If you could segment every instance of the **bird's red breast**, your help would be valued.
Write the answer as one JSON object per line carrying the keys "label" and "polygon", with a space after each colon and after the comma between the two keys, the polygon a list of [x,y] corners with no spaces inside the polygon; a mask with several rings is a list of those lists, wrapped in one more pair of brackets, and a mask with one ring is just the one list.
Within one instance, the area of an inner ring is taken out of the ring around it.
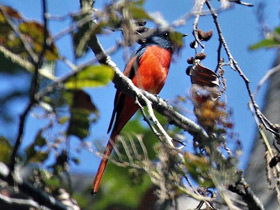
{"label": "bird's red breast", "polygon": [[138,70],[136,70],[135,75],[135,76],[132,80],[135,85],[136,86],[142,89],[154,94],[158,94],[162,88],[165,82],[167,77],[171,59],[172,53],[169,51],[156,45],[151,45],[146,47],[145,51],[141,57],[140,58],[138,66]]}
{"label": "bird's red breast", "polygon": [[[131,78],[134,85],[141,89],[142,89],[154,94],[158,94],[164,85],[167,77],[171,60],[172,55],[170,51],[160,47],[156,45],[151,45],[146,47],[144,53],[140,55],[140,57],[136,56],[130,60],[125,69],[124,74],[127,76],[132,75],[130,71],[136,71],[132,74],[135,75]],[[138,107],[135,103],[134,99],[124,95],[122,92],[118,92],[116,96],[115,107],[120,108],[117,112],[118,112],[118,119],[117,130],[121,130],[126,123],[132,116],[136,111]]]}

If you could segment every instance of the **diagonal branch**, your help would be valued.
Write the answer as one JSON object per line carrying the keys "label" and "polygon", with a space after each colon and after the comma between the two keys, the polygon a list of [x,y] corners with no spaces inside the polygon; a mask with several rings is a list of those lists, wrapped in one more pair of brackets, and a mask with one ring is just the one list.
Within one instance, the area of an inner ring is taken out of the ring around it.
{"label": "diagonal branch", "polygon": [[[37,101],[41,101],[43,98],[45,96],[53,92],[56,88],[59,89],[63,88],[63,84],[69,80],[71,78],[75,76],[79,73],[83,71],[88,65],[90,65],[94,64],[98,62],[97,59],[92,59],[78,66],[77,66],[66,59],[67,58],[62,57],[62,62],[63,60],[65,64],[70,67],[72,71],[66,75],[61,77],[62,78],[57,79],[50,84],[42,90],[37,93],[35,97]],[[122,44],[121,42],[117,42],[116,45],[109,49],[107,51],[108,54],[111,54],[117,51],[121,45]]]}
{"label": "diagonal branch", "polygon": [[247,182],[242,178],[242,179],[233,185],[231,185],[229,186],[229,190],[239,195],[248,206],[248,209],[251,210],[264,210],[264,206],[263,205],[260,201],[259,198],[257,198],[250,188]]}
{"label": "diagonal branch", "polygon": [[24,47],[30,56],[32,60],[33,63],[39,62],[37,61],[39,60],[37,56],[31,47],[26,41],[25,43],[25,39],[23,35],[19,30],[17,27],[10,18],[6,11],[5,10],[4,8],[3,10],[3,5],[0,4],[0,10],[2,13],[5,19],[14,32],[16,33],[23,44]]}
{"label": "diagonal branch", "polygon": [[10,172],[7,166],[1,162],[0,163],[0,179],[4,180],[5,181],[11,185],[13,185],[17,186],[19,190],[28,195],[32,197],[35,201],[41,205],[48,207],[49,209],[66,210],[70,208],[65,207],[61,202],[57,200],[52,196],[35,187],[30,183],[21,179],[22,178],[18,176],[14,176],[18,178],[11,178],[10,173]]}
{"label": "diagonal branch", "polygon": [[198,137],[206,139],[208,138],[208,136],[203,129],[197,124],[182,115],[174,110],[167,102],[160,98],[156,96],[145,91],[141,90],[134,85],[130,79],[123,75],[123,74],[115,63],[111,59],[109,55],[105,52],[98,40],[96,36],[92,36],[90,41],[89,46],[95,54],[97,59],[99,63],[107,65],[113,68],[115,72],[115,76],[113,80],[116,87],[124,93],[134,98],[136,98],[142,103],[148,100],[152,102],[153,106],[157,111],[165,116],[175,125],[187,131],[195,137]]}
{"label": "diagonal branch", "polygon": [[18,208],[21,209],[27,207],[27,208],[31,208],[45,210],[49,210],[49,208],[47,208],[38,204],[38,203],[33,200],[27,199],[22,199],[12,198],[5,196],[1,194],[0,195],[0,200],[1,202],[14,208]]}

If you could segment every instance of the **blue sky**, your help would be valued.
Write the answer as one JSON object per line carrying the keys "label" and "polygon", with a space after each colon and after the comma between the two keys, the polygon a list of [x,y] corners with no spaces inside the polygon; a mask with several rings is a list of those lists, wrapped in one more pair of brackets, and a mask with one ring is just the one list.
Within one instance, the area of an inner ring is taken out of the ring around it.
{"label": "blue sky", "polygon": [[[258,82],[272,65],[275,57],[275,50],[267,50],[249,51],[247,47],[263,38],[256,17],[256,7],[253,8],[236,5],[235,7],[219,14],[219,19],[225,38],[234,57],[251,82],[251,88],[254,90]],[[227,68],[225,74],[227,81],[227,95],[228,107],[232,108],[235,126],[234,131],[238,133],[243,146],[243,155],[240,160],[242,169],[245,166],[254,136],[256,129],[253,118],[247,106],[249,99],[244,83],[235,71]],[[190,35],[185,40],[185,47],[179,55],[174,57],[174,61],[171,66],[169,76],[167,82],[159,96],[168,100],[172,100],[176,95],[188,93],[190,86],[190,79],[185,74],[185,70],[188,65],[186,61],[187,58],[194,55],[194,51],[189,47],[189,43],[193,40],[192,31],[193,18],[187,21],[187,26],[181,27],[177,30]],[[112,83],[103,88],[87,89],[91,96],[93,101],[97,106],[100,111],[101,116],[98,123],[91,128],[92,134],[88,140],[97,139],[105,143],[108,140],[107,129],[113,107],[113,101],[115,90]],[[191,10],[194,1],[172,0],[151,0],[146,2],[145,7],[149,12],[155,12],[159,11],[169,23],[180,17]],[[207,59],[202,63],[211,69],[215,69],[216,65],[217,43],[217,36],[211,16],[202,17],[198,27],[206,31],[212,29],[214,32],[212,39],[206,43],[206,49]],[[21,12],[26,18],[31,19],[41,20],[41,10],[40,1],[36,0],[0,0],[0,3],[12,6]],[[79,7],[79,0],[58,0],[56,1],[48,1],[49,13],[55,15],[64,15],[70,12],[78,11]],[[95,173],[99,159],[89,152],[81,152],[81,164],[78,166],[73,166],[72,170],[76,172],[86,172],[91,174]],[[278,19],[278,1],[264,1],[268,5],[264,8],[265,20],[268,25],[272,29],[279,24]],[[37,120],[30,116],[28,119],[24,137],[24,142],[23,147],[30,144],[30,140],[36,134],[36,130],[46,123],[46,122]],[[61,53],[73,60],[73,56],[69,53],[72,50],[70,45],[71,41],[69,37],[66,37],[57,43]],[[62,22],[53,22],[50,24],[51,34],[56,34],[64,28],[68,26],[69,22],[66,21]],[[112,58],[118,65],[121,70],[125,65],[122,52],[112,55]],[[27,100],[20,100],[12,106],[16,113],[21,113],[26,105]],[[114,38],[100,38],[105,49],[109,47],[115,42]],[[58,63],[57,69],[60,74],[67,72],[68,68],[63,63]],[[260,105],[263,103],[264,87],[257,98]],[[4,134],[16,132],[17,127],[12,127],[9,131],[0,129]],[[100,1],[96,0],[96,8],[102,8],[105,1]],[[5,82],[1,84],[1,88],[9,88],[10,83]],[[262,1],[247,1],[256,5]],[[94,55],[90,52],[85,58],[90,58]],[[191,106],[186,108],[192,110]],[[219,4],[212,1],[217,6]]]}

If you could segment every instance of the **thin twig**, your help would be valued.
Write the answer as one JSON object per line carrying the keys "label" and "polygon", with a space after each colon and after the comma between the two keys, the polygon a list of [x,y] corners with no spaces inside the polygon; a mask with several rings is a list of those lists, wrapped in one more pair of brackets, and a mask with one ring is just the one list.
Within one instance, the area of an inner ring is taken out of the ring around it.
{"label": "thin twig", "polygon": [[126,143],[126,141],[121,137],[118,138],[119,143],[120,141],[125,151],[126,155],[127,156],[130,163],[131,164],[135,163],[134,162],[132,156],[131,151]]}
{"label": "thin twig", "polygon": [[198,7],[197,5],[198,9],[197,14],[193,24],[193,34],[197,43],[201,46],[202,50],[203,51],[205,47],[200,40],[198,36],[198,24],[200,17],[202,13],[203,7],[205,3],[206,0],[199,0],[198,3]]}
{"label": "thin twig", "polygon": [[0,179],[6,181],[8,184],[17,186],[20,191],[27,194],[32,197],[35,201],[41,205],[45,206],[50,209],[65,210],[70,210],[70,208],[65,207],[63,204],[52,196],[37,188],[33,186],[34,185],[21,179],[20,175],[18,175],[14,176],[14,178],[10,176],[10,172],[11,173],[9,169],[4,163],[0,162]]}
{"label": "thin twig", "polygon": [[267,173],[267,180],[270,185],[275,185],[272,187],[276,190],[278,201],[278,203],[280,203],[280,199],[279,201],[280,196],[279,183],[280,182],[276,181],[272,184],[272,175],[275,180],[279,180],[280,173],[280,169],[279,164],[275,165],[271,170],[269,163],[274,156],[275,158],[275,153],[273,149],[272,149],[268,139],[260,123],[258,118],[254,112],[252,107],[252,103],[249,103],[249,107],[253,115],[257,125],[258,125],[259,133],[262,141],[265,148],[266,171]]}
{"label": "thin twig", "polygon": [[148,116],[146,115],[145,110],[141,103],[137,100],[137,97],[135,103],[138,105],[142,115],[144,118],[144,119],[149,126],[152,131],[155,135],[156,136],[160,139],[161,134],[157,132],[157,131],[153,125],[150,121]]}
{"label": "thin twig", "polygon": [[43,20],[44,24],[43,35],[43,45],[42,50],[40,54],[37,59],[33,59],[34,65],[34,72],[30,89],[29,96],[29,103],[22,114],[20,116],[20,121],[16,141],[12,152],[10,164],[10,169],[11,173],[13,173],[15,166],[17,153],[19,149],[22,142],[22,138],[24,131],[26,119],[33,106],[36,102],[35,96],[38,90],[39,86],[39,68],[43,59],[45,53],[47,48],[47,30],[48,24],[46,16],[45,18],[45,14],[47,11],[47,5],[46,0],[42,0],[43,10]]}
{"label": "thin twig", "polygon": [[4,204],[8,205],[13,208],[20,208],[18,209],[27,208],[31,208],[43,210],[49,210],[49,208],[47,208],[38,204],[38,203],[33,200],[27,199],[20,199],[8,197],[1,194],[0,193],[0,197],[1,203],[6,203]]}
{"label": "thin twig", "polygon": [[248,184],[243,178],[241,180],[234,185],[229,186],[229,190],[241,196],[242,200],[248,205],[248,209],[251,210],[264,210],[264,206],[251,190]]}
{"label": "thin twig", "polygon": [[148,153],[146,148],[141,137],[139,137],[137,138],[139,142],[143,152],[144,157],[144,161],[148,162],[149,160]]}
{"label": "thin twig", "polygon": [[274,67],[267,71],[263,78],[260,80],[256,88],[254,95],[254,97],[256,97],[260,89],[267,80],[274,74],[279,71],[280,71],[280,64],[278,64],[278,65]]}
{"label": "thin twig", "polygon": [[280,135],[278,131],[272,123],[264,116],[260,110],[260,109],[255,100],[249,85],[250,82],[239,66],[237,62],[233,57],[226,42],[221,29],[220,25],[218,21],[218,17],[214,9],[210,3],[209,0],[206,0],[206,4],[210,11],[211,11],[213,19],[217,29],[219,38],[222,44],[229,59],[231,68],[237,71],[244,82],[246,86],[247,91],[253,106],[256,114],[266,129],[272,133],[278,136]]}
{"label": "thin twig", "polygon": [[[2,52],[4,56],[22,67],[29,72],[33,73],[34,71],[34,65],[30,62],[24,59],[20,56],[19,55],[14,53],[2,46],[0,46],[0,52]],[[53,75],[42,69],[39,69],[39,73],[44,77],[50,80],[56,80],[56,77]]]}
{"label": "thin twig", "polygon": [[137,160],[141,160],[141,156],[138,152],[136,146],[136,145],[133,138],[130,136],[127,138],[129,139],[132,150],[132,152],[135,156]]}
{"label": "thin twig", "polygon": [[73,24],[69,27],[61,31],[55,35],[53,36],[53,40],[55,40],[55,41],[72,32],[78,27],[82,27],[83,26],[91,21],[92,21],[92,17],[91,16],[87,16],[85,17],[80,20],[75,23],[77,24]]}
{"label": "thin twig", "polygon": [[[205,10],[200,12],[195,10],[190,12],[189,12],[185,14],[171,23],[170,26],[170,28],[175,28],[186,24],[186,21],[193,17],[198,16],[196,15],[205,16],[212,15],[210,11],[209,13],[209,10]],[[222,12],[226,11],[230,9],[234,8],[233,5],[228,6],[226,9],[222,7],[215,9],[216,13],[219,14]]]}
{"label": "thin twig", "polygon": [[[142,114],[145,120],[155,135],[156,135],[161,141],[163,136],[164,137],[167,139],[169,145],[173,147],[174,147],[173,142],[172,144],[172,139],[167,133],[163,127],[161,125],[155,116],[154,111],[153,111],[151,102],[149,100],[145,100],[145,102],[148,108],[148,117],[145,112],[145,111],[140,102],[139,102],[136,97],[136,102],[140,108]],[[159,130],[160,132],[156,131]],[[154,124],[155,126],[155,127],[153,126]]]}
{"label": "thin twig", "polygon": [[[70,67],[72,71],[64,76],[58,79],[57,79],[52,83],[36,94],[36,96],[35,96],[37,101],[41,101],[43,97],[50,93],[52,93],[57,87],[57,89],[61,89],[63,88],[63,84],[69,80],[71,78],[75,76],[79,73],[83,71],[87,66],[92,65],[98,62],[99,61],[95,58],[96,59],[92,59],[78,66],[77,66],[67,59],[63,57],[61,57],[62,61],[69,67]],[[121,42],[117,42],[116,45],[106,51],[106,53],[111,54],[115,52],[119,49],[122,44]]]}

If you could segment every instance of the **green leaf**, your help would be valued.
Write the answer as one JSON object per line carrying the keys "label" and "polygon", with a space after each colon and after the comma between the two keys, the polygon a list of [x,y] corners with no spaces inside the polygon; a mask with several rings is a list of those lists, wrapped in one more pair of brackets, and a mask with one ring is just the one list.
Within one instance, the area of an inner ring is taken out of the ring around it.
{"label": "green leaf", "polygon": [[84,69],[80,72],[74,77],[67,81],[65,85],[67,89],[80,89],[90,87],[94,87],[103,86],[107,84],[113,79],[114,73],[114,72],[111,67],[109,67],[105,65],[99,65],[97,66],[89,66]]}
{"label": "green leaf", "polygon": [[125,6],[128,10],[130,14],[133,18],[134,19],[143,19],[152,20],[152,17],[147,13],[143,7],[145,1],[141,0],[137,1],[133,1],[129,3],[125,3]]}
{"label": "green leaf", "polygon": [[55,187],[61,187],[61,181],[57,178],[59,177],[53,176],[52,175],[49,179],[49,177],[44,179],[44,183],[45,182],[47,186],[54,188]]}
{"label": "green leaf", "polygon": [[71,109],[71,117],[69,126],[67,132],[68,135],[73,135],[78,137],[81,139],[83,139],[89,135],[89,126],[90,122],[88,117],[89,117],[90,112],[88,110],[82,109]]}
{"label": "green leaf", "polygon": [[60,117],[58,120],[59,123],[63,125],[64,124],[68,122],[69,118],[68,116],[63,116],[64,117]]}
{"label": "green leaf", "polygon": [[1,136],[0,137],[0,161],[6,163],[6,164],[9,163],[12,151],[12,147],[10,143],[5,137]]}
{"label": "green leaf", "polygon": [[[44,28],[42,24],[34,21],[25,21],[17,10],[15,10],[9,7],[3,6],[2,9],[4,9],[7,14],[12,22],[13,22],[15,27],[22,33],[23,41],[29,45],[30,45],[33,51],[38,54],[42,52],[44,37]],[[14,32],[2,13],[0,11],[0,45],[6,48],[12,52],[24,58],[27,58],[29,54],[28,54],[23,45],[22,40],[18,35],[18,34]],[[55,45],[52,41],[47,43],[47,47],[45,53],[44,58],[49,61],[53,61],[59,58],[57,47]],[[51,38],[49,32],[47,32],[47,38]]]}
{"label": "green leaf", "polygon": [[[72,34],[72,42],[74,47],[75,57],[78,58],[82,57],[89,49],[88,47],[91,37],[96,34],[101,34],[103,31],[103,27],[108,23],[102,22],[102,21],[97,24],[93,23],[90,19],[87,12],[87,14],[83,14],[78,16],[74,16],[73,19],[73,23],[78,25],[75,31]],[[81,26],[78,26],[81,25],[77,23],[82,22],[87,19],[89,20],[89,21]]]}
{"label": "green leaf", "polygon": [[250,50],[255,50],[261,48],[267,48],[278,47],[280,44],[280,27],[275,28],[274,30],[267,38],[260,41],[254,44],[249,47]]}
{"label": "green leaf", "polygon": [[[19,29],[27,38],[27,40],[30,44],[35,52],[39,54],[42,51],[44,38],[44,29],[43,25],[34,21],[31,21],[27,22],[23,22],[19,24]],[[48,43],[45,53],[45,58],[49,61],[54,61],[59,58],[58,51],[58,50],[53,42],[52,41],[49,45]],[[47,38],[50,38],[49,32],[47,32]]]}
{"label": "green leaf", "polygon": [[71,91],[67,91],[64,95],[70,108],[70,118],[69,125],[67,131],[67,135],[73,135],[81,139],[83,139],[89,135],[89,128],[91,123],[96,121],[98,119],[99,115],[98,111],[95,106],[91,100],[90,96],[85,92],[82,90],[72,90]]}
{"label": "green leaf", "polygon": [[267,38],[269,39],[265,39],[257,43],[250,46],[249,49],[252,50],[256,50],[262,48],[270,48],[274,47],[279,46],[280,43],[279,40],[276,40],[272,38]]}
{"label": "green leaf", "polygon": [[152,20],[152,17],[147,13],[146,12],[143,8],[132,6],[131,6],[127,9],[129,9],[130,13],[134,19],[143,19]]}
{"label": "green leaf", "polygon": [[[1,6],[4,11],[5,9],[5,11],[9,17],[9,18],[18,19],[16,20],[21,20],[22,18],[21,14],[16,10],[10,7],[6,6]],[[7,22],[1,10],[0,13],[0,23]]]}
{"label": "green leaf", "polygon": [[186,152],[185,153],[185,167],[187,168],[188,172],[195,181],[201,186],[209,188],[213,188],[215,186],[211,179],[211,178],[209,175],[209,169],[210,167],[205,157],[199,157],[190,153]]}
{"label": "green leaf", "polygon": [[31,162],[35,163],[44,162],[48,157],[49,153],[47,152],[38,151],[34,153],[29,159],[29,163],[33,163]]}
{"label": "green leaf", "polygon": [[37,134],[37,135],[33,143],[26,148],[25,151],[27,159],[26,158],[26,163],[29,162],[41,162],[45,161],[48,157],[48,152],[44,152],[39,150],[47,144],[46,140],[42,135],[43,130],[40,130]]}
{"label": "green leaf", "polygon": [[276,27],[274,30],[275,33],[279,35],[280,35],[280,27]]}

